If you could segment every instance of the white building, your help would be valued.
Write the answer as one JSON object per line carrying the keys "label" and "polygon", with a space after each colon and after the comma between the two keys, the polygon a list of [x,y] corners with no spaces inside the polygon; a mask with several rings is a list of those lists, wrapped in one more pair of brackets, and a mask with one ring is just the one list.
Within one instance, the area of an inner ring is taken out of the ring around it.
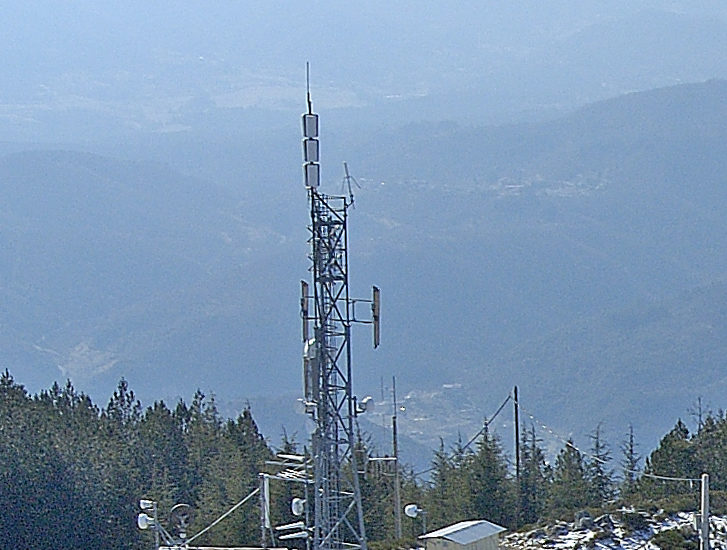
{"label": "white building", "polygon": [[470,520],[457,523],[426,534],[419,537],[424,543],[426,550],[496,550],[500,549],[499,540],[499,535],[507,529],[486,520]]}

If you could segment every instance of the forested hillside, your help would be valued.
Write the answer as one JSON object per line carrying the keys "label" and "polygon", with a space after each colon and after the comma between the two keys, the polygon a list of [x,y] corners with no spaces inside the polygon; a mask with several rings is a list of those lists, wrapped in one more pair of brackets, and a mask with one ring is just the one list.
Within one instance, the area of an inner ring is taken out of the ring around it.
{"label": "forested hillside", "polygon": [[[77,392],[70,383],[62,387],[58,385],[32,396],[6,372],[0,380],[0,485],[2,546],[6,548],[141,548],[148,545],[135,525],[139,498],[155,499],[166,515],[173,504],[183,502],[195,505],[198,526],[210,522],[257,486],[259,472],[272,454],[247,410],[234,420],[225,420],[218,413],[214,401],[198,391],[190,404],[180,401],[170,408],[161,401],[144,410],[125,381],[121,382],[106,406],[100,409],[86,394]],[[257,537],[259,513],[248,507],[220,527],[207,541],[253,540]]]}
{"label": "forested hillside", "polygon": [[[4,548],[147,548],[152,534],[138,530],[135,523],[139,498],[157,501],[162,522],[174,504],[189,503],[194,513],[188,537],[208,526],[258,487],[260,472],[270,471],[275,452],[304,452],[304,443],[284,438],[280,448],[274,450],[259,431],[249,409],[234,419],[222,418],[213,399],[197,392],[189,405],[182,400],[170,407],[159,400],[144,410],[124,379],[104,408],[97,405],[86,395],[76,391],[70,383],[31,395],[6,371],[0,379],[0,528]],[[705,414],[693,435],[680,420],[662,439],[658,447],[643,461],[632,436],[616,451],[595,428],[589,448],[581,451],[568,441],[551,464],[546,459],[539,434],[533,426],[523,432],[518,480],[496,434],[484,429],[472,445],[443,446],[431,456],[431,475],[426,480],[403,467],[403,502],[415,502],[427,511],[427,530],[465,519],[485,518],[513,529],[557,519],[572,519],[574,513],[586,509],[596,513],[632,506],[638,509],[694,510],[699,490],[691,482],[662,480],[664,476],[697,480],[703,472],[711,473],[714,511],[727,513],[727,464],[722,451],[727,443],[727,418],[722,414]],[[391,463],[367,461],[362,486],[368,536],[373,548],[413,543],[423,526],[405,517],[404,541],[394,541],[393,486]],[[260,535],[258,499],[251,500],[197,540],[200,544],[257,545]],[[296,520],[289,510],[292,497],[302,496],[299,484],[271,484],[271,513],[275,525]],[[366,437],[363,433],[358,450],[368,456]]]}
{"label": "forested hillside", "polygon": [[[432,448],[442,436],[451,444],[458,432],[474,434],[479,421],[517,384],[529,410],[580,441],[601,420],[610,437],[624,432],[630,422],[650,446],[698,396],[715,403],[723,393],[724,317],[727,228],[723,222],[727,149],[727,82],[716,80],[620,96],[551,121],[494,127],[425,123],[368,134],[325,135],[327,192],[341,191],[337,160],[345,150],[360,184],[350,219],[351,289],[354,296],[367,295],[373,282],[383,290],[382,346],[372,354],[367,331],[354,332],[355,392],[386,400],[381,381],[396,376],[404,392],[433,391],[458,383],[468,395],[437,406],[443,412],[468,402],[468,419],[444,418],[419,441]],[[299,280],[307,276],[307,204],[299,176],[297,121],[290,122],[290,139],[267,141],[254,136],[210,148],[179,135],[139,143],[153,156],[168,148],[170,162],[197,164],[201,174],[211,164],[235,178],[222,184],[186,176],[166,165],[67,151],[29,151],[0,156],[0,186],[3,190],[0,271],[0,342],[6,363],[33,392],[66,378],[93,397],[108,395],[123,375],[146,405],[159,398],[171,402],[199,388],[217,389],[220,406],[232,416],[245,401],[274,400],[281,409],[260,419],[277,436],[284,421],[300,388]],[[435,413],[411,405],[411,419]],[[696,388],[696,378],[712,380]]]}

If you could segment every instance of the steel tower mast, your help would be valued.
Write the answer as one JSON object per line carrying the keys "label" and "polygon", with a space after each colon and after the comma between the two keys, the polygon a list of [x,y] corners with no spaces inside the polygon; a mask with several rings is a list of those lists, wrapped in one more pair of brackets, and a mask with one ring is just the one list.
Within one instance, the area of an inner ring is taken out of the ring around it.
{"label": "steel tower mast", "polygon": [[[359,476],[360,458],[356,450],[355,424],[357,415],[365,411],[368,399],[357,402],[352,390],[352,372],[350,334],[352,323],[371,323],[374,328],[374,346],[378,347],[379,291],[375,286],[372,300],[352,300],[349,294],[347,212],[352,203],[344,196],[329,196],[319,192],[320,175],[318,131],[318,115],[313,112],[309,87],[307,93],[307,112],[303,116],[303,137],[304,177],[310,208],[310,252],[312,288],[302,280],[301,314],[303,319],[305,412],[314,420],[316,428],[312,435],[313,487],[312,517],[315,524],[311,526],[313,550],[353,548],[367,549]],[[357,302],[371,303],[371,320],[362,321],[355,318],[355,306]]]}

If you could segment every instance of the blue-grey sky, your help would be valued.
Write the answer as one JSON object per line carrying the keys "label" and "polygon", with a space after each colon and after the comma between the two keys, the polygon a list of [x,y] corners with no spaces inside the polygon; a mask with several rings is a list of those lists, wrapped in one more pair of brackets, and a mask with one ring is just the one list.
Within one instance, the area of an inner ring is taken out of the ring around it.
{"label": "blue-grey sky", "polygon": [[[482,90],[483,94],[527,96],[533,107],[560,100],[548,87],[554,76],[562,80],[564,106],[599,98],[590,81],[579,84],[590,60],[576,57],[584,36],[594,36],[593,48],[610,74],[604,74],[603,96],[617,95],[627,89],[671,84],[675,81],[727,76],[710,45],[725,32],[727,9],[720,2],[654,1],[532,1],[395,2],[245,2],[37,1],[7,4],[0,9],[1,72],[0,107],[7,116],[14,115],[12,107],[32,103],[64,109],[111,110],[142,125],[156,121],[158,125],[193,97],[209,98],[217,107],[296,107],[305,61],[311,61],[318,94],[330,107],[366,105],[379,100],[449,94],[464,90]],[[659,60],[642,61],[621,55],[624,46],[658,56],[654,43],[664,45],[664,56],[692,58],[694,52],[681,51],[680,41],[669,50],[670,43],[690,29],[703,38],[704,48],[700,63],[685,63],[670,72],[659,72]],[[652,69],[653,79],[637,79],[638,73]],[[538,84],[544,87],[543,97],[538,99]]]}

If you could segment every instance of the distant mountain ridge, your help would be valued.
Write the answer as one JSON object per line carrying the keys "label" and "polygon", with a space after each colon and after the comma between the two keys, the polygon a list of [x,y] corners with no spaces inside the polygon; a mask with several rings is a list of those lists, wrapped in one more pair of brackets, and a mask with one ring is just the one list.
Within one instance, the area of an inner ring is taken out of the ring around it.
{"label": "distant mountain ridge", "polygon": [[[727,237],[723,216],[726,198],[727,82],[713,81],[629,95],[592,105],[555,121],[486,128],[445,124],[412,126],[348,143],[360,184],[350,220],[352,291],[362,296],[374,282],[384,294],[382,347],[373,353],[367,332],[354,334],[355,392],[385,399],[385,381],[396,375],[403,396],[415,389],[456,382],[467,392],[468,418],[441,418],[444,439],[474,433],[516,383],[523,389],[523,403],[545,423],[583,437],[603,419],[612,434],[624,433],[631,422],[650,446],[700,393],[717,407],[726,381],[719,376]],[[242,170],[239,188],[222,187],[183,175],[166,166],[63,151],[35,151],[0,158],[1,205],[0,318],[3,364],[33,392],[69,375],[85,391],[108,396],[122,375],[144,401],[190,396],[197,387],[217,394],[220,403],[300,389],[300,330],[297,306],[298,280],[307,276],[307,208],[303,186],[293,182],[274,189]],[[282,172],[298,183],[298,159],[286,159]],[[335,173],[336,143],[326,155],[327,174]],[[261,146],[254,154],[268,160],[282,154]],[[240,165],[254,160],[252,151],[241,147]],[[332,175],[325,182],[330,193],[341,189]],[[702,373],[709,373],[709,389],[695,383]],[[440,436],[428,423],[427,444]],[[411,418],[422,416],[413,404]]]}
{"label": "distant mountain ridge", "polygon": [[[420,304],[413,300],[418,319],[429,319],[425,310],[450,311],[445,330],[427,333],[415,364],[446,363],[465,365],[466,376],[448,378],[472,387],[473,397],[485,412],[519,383],[542,421],[584,434],[607,418],[615,435],[624,433],[631,422],[655,444],[654,422],[661,422],[661,434],[701,395],[718,405],[720,390],[692,382],[697,373],[712,373],[708,380],[722,380],[719,337],[690,327],[699,327],[700,295],[709,295],[715,304],[722,303],[727,235],[723,215],[726,202],[727,82],[717,80],[633,94],[591,105],[553,122],[481,129],[450,126],[429,133],[423,125],[407,140],[381,141],[365,168],[375,173],[374,182],[387,176],[378,167],[396,167],[376,193],[387,194],[388,202],[377,200],[372,208],[388,228],[377,235],[405,254],[415,232],[422,255],[427,248],[449,275],[441,277],[425,256],[412,266],[409,273],[426,274],[429,290]],[[609,332],[607,319],[617,316],[629,324],[653,309],[671,311],[679,319],[632,334],[627,344]],[[588,343],[578,340],[577,327],[597,325]],[[578,350],[577,359],[595,366],[576,371],[576,358],[568,346]],[[628,383],[640,371],[652,374],[653,384],[646,375],[636,386]],[[424,223],[413,212],[437,212]],[[622,354],[615,365],[607,365],[612,353]],[[567,343],[562,342],[565,327],[573,327]],[[533,360],[541,367],[530,371]]]}
{"label": "distant mountain ridge", "polygon": [[[0,183],[4,193],[2,239],[4,254],[0,270],[3,295],[6,357],[15,357],[21,370],[33,366],[22,379],[32,389],[47,386],[50,380],[70,377],[87,391],[113,390],[113,380],[125,375],[147,400],[153,396],[144,387],[160,389],[159,399],[187,395],[190,386],[210,389],[207,376],[210,353],[223,354],[244,329],[240,316],[247,308],[249,318],[265,318],[265,312],[251,313],[252,299],[239,300],[245,288],[259,299],[258,278],[251,275],[250,250],[281,239],[265,235],[266,228],[245,221],[245,205],[230,191],[186,177],[160,165],[119,161],[88,154],[56,151],[22,153],[0,158]],[[265,249],[274,256],[273,246],[257,251],[255,268],[264,263]],[[219,338],[214,345],[199,340]]]}

